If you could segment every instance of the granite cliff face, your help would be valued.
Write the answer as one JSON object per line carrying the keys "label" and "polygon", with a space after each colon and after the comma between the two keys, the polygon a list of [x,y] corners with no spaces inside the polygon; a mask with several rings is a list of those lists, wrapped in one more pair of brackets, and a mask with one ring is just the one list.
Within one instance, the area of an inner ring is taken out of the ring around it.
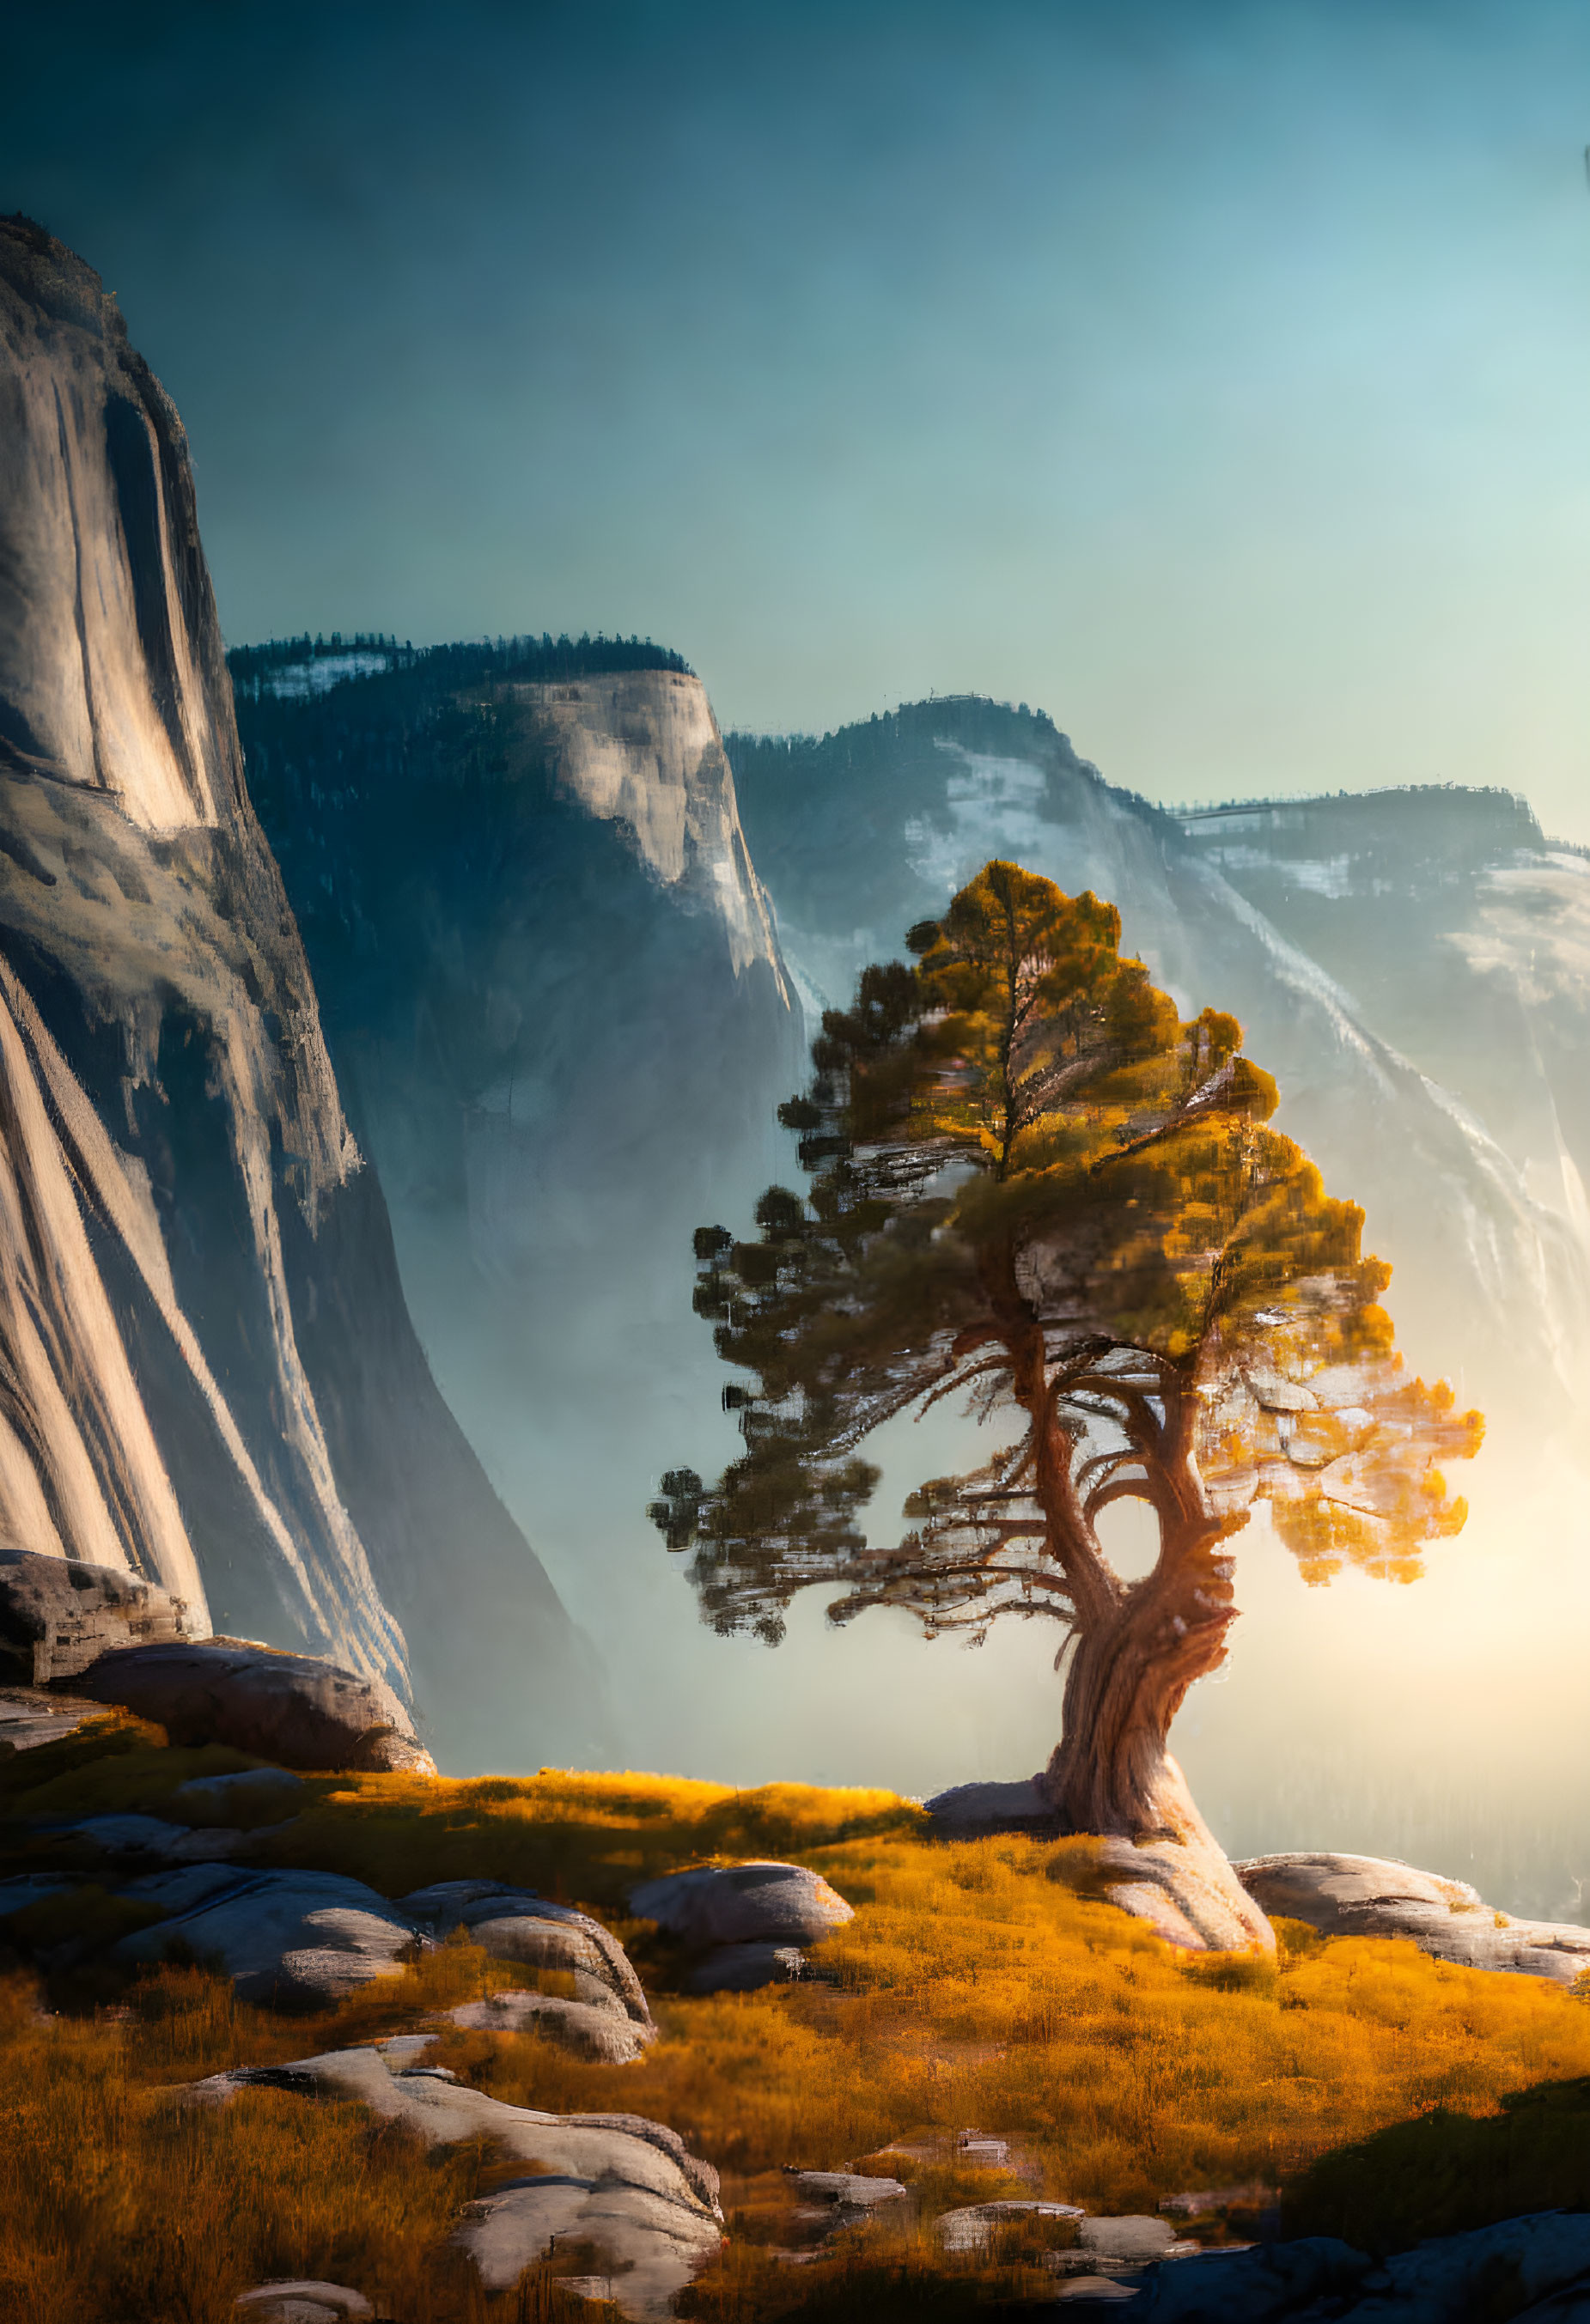
{"label": "granite cliff face", "polygon": [[[346,1124],[305,957],[277,869],[248,800],[180,421],[89,269],[35,227],[0,224],[0,1536],[14,1545],[143,1572],[231,1631],[310,1649],[416,1693],[443,1754],[469,1756],[481,1700],[541,1690],[522,1748],[547,1749],[559,1738],[553,1706],[587,1677],[585,1656],[545,1576],[495,1499],[430,1379],[403,1305],[382,1195]],[[464,1595],[495,1607],[484,1643],[466,1628]]]}
{"label": "granite cliff face", "polygon": [[[618,1692],[632,1708],[650,1690],[671,1692],[658,1631],[658,1597],[694,1623],[642,1514],[659,1472],[693,1434],[681,1417],[718,1402],[710,1340],[690,1312],[693,1229],[744,1209],[781,1166],[774,1108],[803,1078],[805,1032],[740,826],[733,779],[704,689],[672,655],[606,642],[554,649],[550,641],[427,651],[246,650],[232,657],[249,779],[304,934],[339,1080],[388,1197],[409,1305],[440,1384],[513,1511],[529,1524],[578,1617],[598,1625]],[[634,1729],[636,1748],[665,1751],[665,1739]]]}

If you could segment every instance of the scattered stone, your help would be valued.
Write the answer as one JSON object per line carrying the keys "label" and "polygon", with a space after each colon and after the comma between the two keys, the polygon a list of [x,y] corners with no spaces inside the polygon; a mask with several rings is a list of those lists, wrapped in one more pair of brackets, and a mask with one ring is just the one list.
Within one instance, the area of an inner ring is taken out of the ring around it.
{"label": "scattered stone", "polygon": [[1051,1840],[1060,1836],[1063,1827],[1040,1789],[1036,1777],[1025,1781],[969,1783],[952,1787],[925,1802],[935,1839],[968,1840],[1006,1833],[1023,1833]]}
{"label": "scattered stone", "polygon": [[22,1752],[63,1739],[92,1721],[105,1720],[109,1714],[105,1704],[82,1698],[57,1695],[28,1687],[0,1687],[0,1748]]}
{"label": "scattered stone", "polygon": [[355,1772],[397,1771],[435,1775],[434,1763],[415,1737],[408,1713],[392,1689],[380,1680],[358,1676],[315,1656],[282,1653],[256,1642],[216,1638],[202,1642],[155,1644],[108,1653],[76,1674],[79,1692],[94,1701],[117,1704],[164,1727],[172,1743],[182,1748],[219,1742],[289,1767]]}
{"label": "scattered stone", "polygon": [[773,1985],[800,1981],[808,1975],[808,1959],[798,1947],[765,1941],[721,1946],[707,1955],[687,1974],[684,1988],[692,1995],[703,1996],[714,1993],[751,1991]]}
{"label": "scattered stone", "polygon": [[1190,2255],[1202,2250],[1196,2242],[1178,2240],[1173,2226],[1166,2218],[1143,2215],[1084,2218],[1078,2229],[1077,2248],[1094,2264],[1106,2262],[1130,2267],[1142,2267],[1168,2257]]}
{"label": "scattered stone", "polygon": [[280,2067],[235,2070],[191,2087],[195,2101],[224,2103],[240,2089],[261,2086],[360,2101],[384,2118],[403,2121],[433,2145],[483,2139],[529,2165],[525,2175],[470,2206],[457,2234],[487,2292],[506,2290],[559,2237],[591,2244],[608,2264],[613,2301],[637,2324],[661,2324],[675,2297],[719,2248],[723,2236],[716,2174],[665,2126],[632,2115],[555,2115],[515,2107],[421,2068],[394,2071],[383,2052],[372,2047],[324,2054]]}
{"label": "scattered stone", "polygon": [[872,2177],[844,2172],[790,2171],[798,2194],[821,2216],[835,2215],[836,2224],[848,2224],[874,2214],[880,2208],[909,2200],[909,2190],[903,2183],[892,2178]]}
{"label": "scattered stone", "polygon": [[246,2324],[357,2324],[358,2319],[373,2319],[374,2312],[370,2301],[356,2291],[317,2280],[292,2280],[265,2283],[239,2295],[234,2306]]}
{"label": "scattered stone", "polygon": [[1410,1938],[1434,1957],[1475,1969],[1543,1976],[1568,1985],[1590,1965],[1590,1928],[1512,1918],[1494,1912],[1468,1883],[1424,1872],[1395,1861],[1327,1852],[1300,1852],[1264,1856],[1234,1867],[1244,1887],[1268,1913],[1304,1921],[1324,1934]]}
{"label": "scattered stone", "polygon": [[1336,2238],[1317,2237],[1260,2245],[1234,2251],[1206,2250],[1159,2269],[1137,2295],[1132,2315],[1166,2324],[1299,2324],[1327,2316],[1344,2324],[1468,2324],[1492,2311],[1493,2293],[1505,2286],[1508,2313],[1521,2324],[1577,2324],[1587,2305],[1584,2286],[1590,2273],[1590,2214],[1532,2214],[1452,2236],[1432,2239],[1380,2264]]}
{"label": "scattered stone", "polygon": [[214,1864],[191,1866],[130,1881],[120,1891],[131,1899],[164,1907],[167,1917],[122,1940],[115,1950],[124,1962],[159,1962],[175,1947],[221,1968],[245,2000],[280,2007],[328,2006],[377,1978],[395,1973],[428,1940],[418,1934],[411,1919],[364,1884],[340,1876],[308,1871],[249,1871]]}
{"label": "scattered stone", "polygon": [[439,1937],[462,1925],[493,1957],[571,1973],[579,2003],[620,2010],[636,2024],[650,2028],[652,2023],[644,1992],[623,1946],[599,1922],[587,1914],[525,1891],[486,1881],[456,1881],[432,1885],[400,1899],[397,1908]]}
{"label": "scattered stone", "polygon": [[245,1843],[245,1834],[226,1829],[195,1830],[141,1813],[100,1815],[51,1829],[48,1836],[54,1840],[75,1842],[120,1862],[164,1864],[215,1860],[229,1857]]}
{"label": "scattered stone", "polygon": [[72,1880],[49,1875],[23,1875],[0,1881],[0,1918],[6,1918],[47,1897],[66,1892],[76,1885]]}
{"label": "scattered stone", "polygon": [[644,1883],[631,1893],[631,1909],[639,1916],[652,1920],[689,1947],[703,1950],[757,1941],[797,1945],[818,1939],[854,1918],[853,1909],[821,1876],[798,1865],[758,1859],[726,1868],[698,1868]]}
{"label": "scattered stone", "polygon": [[12,1548],[0,1548],[0,1679],[18,1687],[41,1687],[79,1675],[108,1650],[204,1637],[209,1625],[195,1609],[130,1571]]}
{"label": "scattered stone", "polygon": [[1134,2300],[1137,2296],[1134,2287],[1117,2280],[1093,2273],[1084,2273],[1068,2278],[1059,2287],[1055,2295],[1057,2302],[1123,2302]]}
{"label": "scattered stone", "polygon": [[191,1778],[176,1787],[167,1804],[186,1817],[190,1823],[246,1826],[276,1824],[291,1818],[301,1804],[305,1791],[301,1777],[282,1767],[267,1766],[214,1776]]}
{"label": "scattered stone", "polygon": [[508,1991],[454,2008],[448,2014],[451,2023],[469,2029],[507,2033],[532,2031],[589,2061],[614,2065],[636,2061],[657,2038],[654,2026],[639,2023],[610,2006],[600,2006],[533,1992]]}
{"label": "scattered stone", "polygon": [[1079,2220],[1085,2216],[1079,2207],[1036,2200],[1010,2199],[964,2207],[942,2214],[935,2224],[936,2235],[947,2253],[980,2254],[989,2251],[997,2228],[1024,2219]]}
{"label": "scattered stone", "polygon": [[993,2170],[1009,2170],[1012,2166],[1012,2148],[1009,2140],[967,2128],[957,2134],[953,2142],[953,2150],[957,2158],[976,2167]]}

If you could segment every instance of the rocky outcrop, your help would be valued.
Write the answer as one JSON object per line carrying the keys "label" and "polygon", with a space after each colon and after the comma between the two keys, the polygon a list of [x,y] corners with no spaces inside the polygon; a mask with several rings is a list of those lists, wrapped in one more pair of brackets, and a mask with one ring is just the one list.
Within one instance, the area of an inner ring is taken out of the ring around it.
{"label": "rocky outcrop", "polygon": [[1425,2243],[1381,2263],[1333,2237],[1311,2237],[1229,2252],[1216,2249],[1161,2266],[1142,2291],[1115,2311],[1123,2318],[1152,2319],[1152,2324],[1280,2324],[1329,2317],[1343,2324],[1468,2324],[1499,2310],[1518,2324],[1577,2324],[1590,2307],[1590,2216],[1544,2211]]}
{"label": "rocky outcrop", "polygon": [[772,1860],[753,1860],[732,1866],[695,1868],[640,1885],[630,1895],[631,1910],[640,1916],[652,1921],[688,1947],[698,1949],[760,1941],[797,1944],[815,1940],[854,1919],[854,1910],[821,1876],[800,1866]]}
{"label": "rocky outcrop", "polygon": [[0,222],[0,1344],[8,1386],[0,1416],[0,1541],[142,1576],[185,1601],[193,1620],[328,1655],[427,1703],[444,1749],[467,1751],[490,1705],[504,1753],[596,1747],[592,1662],[438,1395],[407,1318],[380,1192],[347,1126],[297,927],[247,795],[182,427],[91,271],[39,228]]}
{"label": "rocky outcrop", "polygon": [[471,2206],[457,2234],[486,2292],[504,2291],[557,2241],[593,2246],[611,2274],[603,2290],[637,2324],[668,2317],[674,2299],[720,2247],[723,2233],[716,2173],[665,2126],[630,2115],[557,2115],[516,2107],[457,2083],[448,2072],[411,2062],[429,2046],[423,2037],[317,2056],[279,2067],[237,2070],[193,2086],[196,2101],[224,2104],[239,2089],[261,2086],[365,2104],[378,2118],[403,2123],[433,2145],[479,2140],[526,2165],[524,2172]]}
{"label": "rocky outcrop", "polygon": [[1590,1927],[1511,1917],[1486,1904],[1473,1886],[1384,1859],[1326,1852],[1278,1853],[1240,1862],[1233,1868],[1245,1888],[1269,1914],[1301,1920],[1327,1936],[1407,1937],[1437,1958],[1482,1969],[1548,1977],[1567,1986],[1590,1969]]}
{"label": "rocky outcrop", "polygon": [[655,2027],[637,2022],[608,2004],[599,2005],[534,1992],[514,1990],[498,1993],[450,2010],[449,2022],[465,2029],[504,2034],[532,2032],[595,2063],[619,2064],[635,2062],[656,2039]]}
{"label": "rocky outcrop", "polygon": [[83,1697],[124,1708],[164,1728],[171,1743],[186,1748],[218,1742],[290,1768],[436,1774],[433,1761],[414,1735],[411,1720],[392,1688],[380,1680],[360,1677],[319,1658],[288,1654],[248,1641],[217,1638],[125,1648],[103,1655],[72,1682]]}
{"label": "rocky outcrop", "polygon": [[371,2303],[358,2292],[321,2280],[296,2279],[276,2281],[252,2288],[238,2296],[234,2308],[241,2324],[359,2324],[375,2314]]}
{"label": "rocky outcrop", "polygon": [[221,1969],[245,2000],[276,2008],[322,2008],[335,2005],[375,1978],[394,1974],[428,1942],[407,1916],[359,1881],[327,1873],[249,1871],[217,1864],[199,1864],[151,1874],[125,1884],[118,1892],[135,1904],[160,1910],[162,1917],[122,1941],[116,1950],[126,1965],[156,1964],[175,1953]]}
{"label": "rocky outcrop", "polygon": [[92,1721],[110,1716],[104,1705],[81,1698],[28,1688],[0,1688],[0,1751],[24,1751],[63,1739]]}
{"label": "rocky outcrop", "polygon": [[[1056,1858],[1053,1877],[1086,1880],[1107,1901],[1148,1924],[1162,1940],[1183,1950],[1203,1951],[1273,1950],[1273,1932],[1230,1863],[1198,1815],[1175,1761],[1168,1759],[1168,1798],[1174,1803],[1182,1830],[1136,1841],[1119,1835],[1094,1836],[1086,1859]],[[1058,1840],[1068,1835],[1037,1777],[1024,1781],[974,1783],[953,1787],[926,1803],[934,1835],[945,1840],[969,1840],[1006,1832]]]}
{"label": "rocky outcrop", "polygon": [[104,1567],[59,1556],[0,1548],[0,1675],[37,1689],[83,1673],[106,1651],[155,1643],[171,1644],[206,1635],[208,1624],[189,1604],[122,1567]]}
{"label": "rocky outcrop", "polygon": [[275,1824],[295,1814],[304,1800],[302,1778],[279,1766],[267,1766],[216,1775],[189,1778],[171,1793],[169,1805],[193,1825],[214,1823],[246,1828]]}
{"label": "rocky outcrop", "polygon": [[131,1812],[92,1816],[49,1832],[48,1837],[77,1856],[86,1851],[108,1858],[121,1874],[186,1863],[214,1861],[233,1858],[245,1844],[245,1835],[240,1831],[219,1826],[195,1829],[142,1813]]}
{"label": "rocky outcrop", "polygon": [[[507,1991],[454,2009],[450,2022],[479,2030],[509,2033],[533,2030],[585,2057],[608,2063],[632,2062],[658,2038],[644,1993],[621,1943],[595,1918],[523,1892],[485,1881],[447,1883],[393,1903],[356,1878],[315,1870],[258,1868],[255,1821],[180,1823],[146,1813],[114,1813],[37,1827],[33,1843],[48,1851],[49,1871],[0,1884],[0,1917],[21,1911],[42,1893],[63,1893],[88,1880],[96,1895],[104,1887],[142,1910],[144,1923],[116,1944],[116,1958],[127,1969],[178,1958],[199,1960],[229,1977],[243,1998],[282,2009],[330,2006],[377,1978],[389,1976],[459,1928],[490,1958],[572,1976],[576,1997]],[[172,1794],[172,1807],[208,1808],[191,1797]]]}
{"label": "rocky outcrop", "polygon": [[942,2213],[934,2223],[934,2233],[942,2248],[950,2253],[983,2255],[990,2251],[998,2230],[1030,2220],[1081,2220],[1085,2216],[1080,2207],[1033,2199],[1005,2199],[959,2208]]}
{"label": "rocky outcrop", "polygon": [[1008,1782],[985,1780],[952,1786],[925,1802],[934,1837],[946,1840],[968,1840],[1009,1832],[1040,1837],[1058,1837],[1060,1828],[1055,1810],[1035,1778]]}
{"label": "rocky outcrop", "polygon": [[748,1990],[801,1979],[809,1967],[801,1947],[854,1919],[854,1910],[822,1877],[803,1867],[772,1860],[755,1860],[735,1866],[695,1868],[639,1885],[631,1894],[631,1911],[655,1923],[695,1958],[686,1975],[686,1988],[693,1994]]}
{"label": "rocky outcrop", "polygon": [[439,1937],[460,1926],[494,1957],[571,1974],[579,2003],[619,2011],[651,2037],[655,2033],[643,1991],[622,1944],[594,1917],[522,1890],[486,1881],[457,1881],[434,1885],[400,1899],[399,1908]]}

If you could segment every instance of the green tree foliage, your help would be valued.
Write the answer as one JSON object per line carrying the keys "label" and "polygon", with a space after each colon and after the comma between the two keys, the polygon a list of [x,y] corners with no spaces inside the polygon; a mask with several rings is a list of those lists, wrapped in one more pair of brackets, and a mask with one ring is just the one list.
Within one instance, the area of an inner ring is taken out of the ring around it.
{"label": "green tree foliage", "polygon": [[[1362,1212],[1327,1195],[1308,1157],[1271,1125],[1276,1087],[1242,1052],[1237,1021],[1211,1009],[1188,1022],[1121,948],[1114,908],[996,861],[907,940],[916,963],[867,968],[850,1010],[825,1016],[810,1090],[781,1110],[812,1182],[806,1199],[775,1187],[758,1204],[754,1240],[712,1228],[697,1236],[697,1310],[714,1323],[718,1352],[754,1384],[726,1388],[746,1449],[714,1487],[675,1471],[652,1513],[673,1549],[693,1551],[692,1575],[707,1619],[776,1641],[793,1593],[812,1584],[833,1588],[836,1621],[883,1603],[978,1639],[1003,1614],[1055,1619],[1076,1642],[1068,1679],[1066,1738],[1049,1775],[1087,1830],[1150,1826],[1167,1728],[1189,1683],[1219,1663],[1234,1608],[1225,1545],[1262,1499],[1311,1583],[1353,1565],[1386,1578],[1414,1579],[1424,1545],[1464,1523],[1437,1464],[1476,1449],[1481,1420],[1404,1370],[1381,1298],[1390,1269],[1361,1251]],[[906,1504],[903,1537],[874,1546],[857,1522],[879,1474],[859,1450],[885,1420],[960,1394],[1016,1436],[971,1473],[926,1480]],[[1105,1508],[1127,1497],[1147,1504],[1159,1522],[1159,1561],[1141,1582],[1117,1576],[1095,1530]]]}

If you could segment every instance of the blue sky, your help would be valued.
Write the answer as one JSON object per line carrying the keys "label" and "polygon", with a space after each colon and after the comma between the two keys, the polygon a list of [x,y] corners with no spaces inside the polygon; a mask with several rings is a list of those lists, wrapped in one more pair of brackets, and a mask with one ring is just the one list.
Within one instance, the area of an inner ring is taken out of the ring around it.
{"label": "blue sky", "polygon": [[1521,788],[1553,832],[1590,842],[1590,10],[1558,0],[1412,6],[1384,0],[930,5],[337,5],[13,11],[0,60],[0,206],[36,215],[97,266],[189,422],[206,540],[228,637],[368,626],[419,640],[548,628],[633,630],[679,646],[706,678],[724,724],[816,731],[929,691],[972,689],[1044,706],[1111,778],[1166,799],[1448,779]]}

